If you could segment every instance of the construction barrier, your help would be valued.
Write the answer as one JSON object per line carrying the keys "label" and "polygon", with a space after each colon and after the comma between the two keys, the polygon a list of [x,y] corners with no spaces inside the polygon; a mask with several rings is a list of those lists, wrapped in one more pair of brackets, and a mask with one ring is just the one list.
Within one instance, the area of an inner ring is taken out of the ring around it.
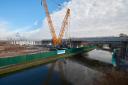
{"label": "construction barrier", "polygon": [[[57,56],[57,51],[52,51],[50,52],[41,53],[31,54],[23,55],[12,57],[4,58],[0,58],[0,67],[3,67],[13,65],[24,63],[28,62],[26,63],[31,62],[37,60],[44,59],[42,58],[47,58]],[[75,48],[67,49],[65,50],[65,54],[79,53],[80,52],[87,51],[94,48],[94,46],[86,46],[88,47]]]}

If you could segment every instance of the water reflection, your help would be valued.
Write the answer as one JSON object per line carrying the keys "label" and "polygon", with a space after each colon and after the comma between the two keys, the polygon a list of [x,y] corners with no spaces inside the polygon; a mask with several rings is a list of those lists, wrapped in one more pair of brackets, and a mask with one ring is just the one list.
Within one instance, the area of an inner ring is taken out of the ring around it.
{"label": "water reflection", "polygon": [[103,62],[110,63],[111,64],[112,59],[111,61],[112,57],[112,52],[107,51],[98,49],[94,49],[96,50],[92,50],[92,51],[88,53],[88,57],[92,59],[99,60]]}
{"label": "water reflection", "polygon": [[[65,64],[64,61],[59,61],[61,60],[57,61],[51,64],[50,68],[49,69],[48,74],[45,81],[43,85],[49,85],[49,84],[51,81],[51,77],[52,77],[54,73],[55,67],[58,67],[58,73],[60,77],[60,81],[61,85],[71,85],[70,81],[69,83],[65,76],[64,67],[63,69],[63,64]],[[58,81],[57,79],[56,81]],[[57,71],[56,70],[56,72],[57,72]]]}
{"label": "water reflection", "polygon": [[[89,63],[88,65],[81,56],[77,56],[76,58],[70,58],[65,60],[65,61],[61,59],[62,60],[58,60],[50,64],[46,65],[39,66],[34,68],[25,70],[21,72],[10,75],[0,79],[0,85],[93,85],[95,80],[99,79],[102,74],[101,72],[95,69],[91,68],[91,64],[93,67],[93,64]],[[92,51],[91,56],[93,52],[94,53],[95,53],[97,57],[99,55]],[[90,57],[90,52],[89,54],[85,56],[88,57]],[[82,60],[82,64],[81,62]],[[104,53],[103,54],[104,56]]]}
{"label": "water reflection", "polygon": [[46,80],[45,80],[43,85],[49,85],[49,83],[54,72],[55,63],[53,63],[49,69],[48,71],[48,75],[46,76]]}

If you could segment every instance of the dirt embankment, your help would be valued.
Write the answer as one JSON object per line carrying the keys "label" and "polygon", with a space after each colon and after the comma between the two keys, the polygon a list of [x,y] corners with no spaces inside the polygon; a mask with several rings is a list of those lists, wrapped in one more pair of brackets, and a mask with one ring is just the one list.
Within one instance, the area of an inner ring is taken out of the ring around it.
{"label": "dirt embankment", "polygon": [[94,85],[128,85],[128,72],[120,71],[113,70],[109,72],[107,72],[102,76],[101,77],[101,78],[96,80],[94,83]]}
{"label": "dirt embankment", "polygon": [[10,57],[18,55],[21,55],[33,53],[44,52],[48,51],[49,50],[45,48],[41,48],[30,46],[25,46],[15,45],[7,44],[3,44],[5,45],[0,45],[0,57]]}

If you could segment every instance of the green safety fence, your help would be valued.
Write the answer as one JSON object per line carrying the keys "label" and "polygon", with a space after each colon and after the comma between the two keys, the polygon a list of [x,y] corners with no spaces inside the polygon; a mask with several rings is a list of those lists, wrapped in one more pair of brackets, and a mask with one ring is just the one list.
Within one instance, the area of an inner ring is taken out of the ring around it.
{"label": "green safety fence", "polygon": [[47,58],[51,56],[55,56],[57,54],[56,51],[51,51],[53,52],[38,53],[34,54],[23,55],[12,57],[4,58],[0,58],[0,67],[5,66],[16,64],[25,63],[26,62],[30,62],[34,60],[42,59],[43,58]]}
{"label": "green safety fence", "polygon": [[[12,65],[24,63],[34,61],[32,60],[37,60],[45,58],[57,56],[57,51],[50,51],[52,52],[39,53],[33,54],[23,55],[12,57],[4,58],[0,58],[0,67]],[[76,48],[66,49],[66,54],[77,53],[85,51],[87,51],[94,48],[94,46],[88,46],[86,47]]]}

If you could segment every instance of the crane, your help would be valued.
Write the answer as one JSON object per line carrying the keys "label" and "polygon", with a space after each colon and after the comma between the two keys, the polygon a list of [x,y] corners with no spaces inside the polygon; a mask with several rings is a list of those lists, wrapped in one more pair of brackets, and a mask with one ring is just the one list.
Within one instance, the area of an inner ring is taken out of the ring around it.
{"label": "crane", "polygon": [[53,24],[50,14],[48,10],[48,6],[47,5],[46,0],[41,0],[43,1],[43,5],[46,13],[48,23],[52,37],[52,42],[55,47],[57,44],[57,38],[55,30]]}
{"label": "crane", "polygon": [[47,4],[46,0],[41,0],[43,1],[43,5],[46,13],[48,23],[52,37],[52,42],[55,47],[59,45],[59,46],[62,45],[62,40],[65,30],[65,28],[68,22],[68,19],[70,15],[70,10],[68,7],[66,14],[62,23],[60,32],[58,38],[56,35],[55,29],[51,18],[50,13],[49,13]]}
{"label": "crane", "polygon": [[70,9],[68,7],[66,14],[62,23],[61,29],[59,34],[58,41],[58,45],[61,45],[62,43],[62,38],[63,38],[66,27],[67,24],[68,26],[68,18],[70,15]]}

